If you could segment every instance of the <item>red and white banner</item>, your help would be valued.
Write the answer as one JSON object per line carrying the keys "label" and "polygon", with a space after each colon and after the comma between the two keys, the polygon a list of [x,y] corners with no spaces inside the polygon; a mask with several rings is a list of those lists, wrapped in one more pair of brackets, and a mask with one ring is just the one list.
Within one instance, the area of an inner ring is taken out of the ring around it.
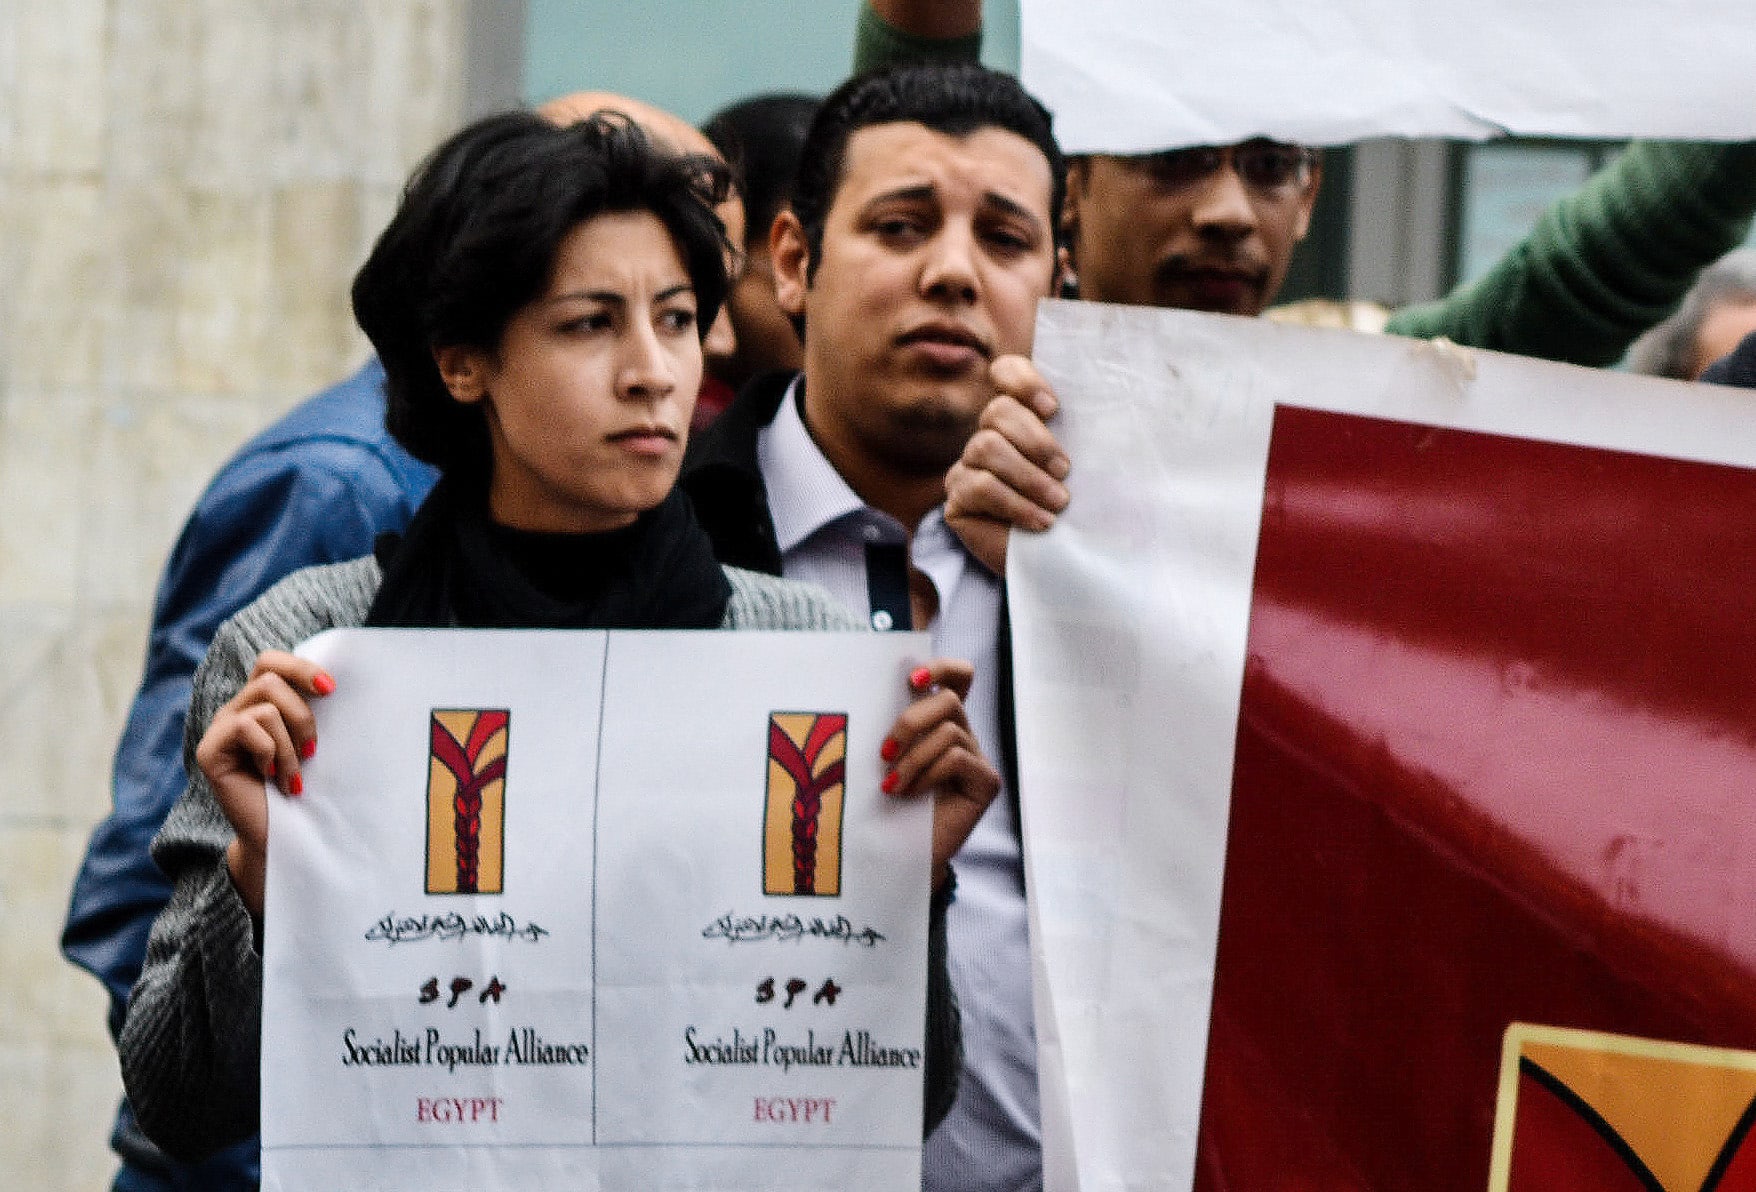
{"label": "red and white banner", "polygon": [[[1010,574],[1049,1188],[1485,1189],[1571,1188],[1566,1172],[1605,1188],[1756,1187],[1756,1154],[1742,1154],[1756,1096],[1756,887],[1756,393],[1641,379],[1419,342],[1180,312],[1052,303],[1039,319],[1037,362],[1062,398],[1074,502],[1051,534],[1014,537]],[[1665,1063],[1710,1070],[1703,1112],[1664,1116],[1684,1094]]]}

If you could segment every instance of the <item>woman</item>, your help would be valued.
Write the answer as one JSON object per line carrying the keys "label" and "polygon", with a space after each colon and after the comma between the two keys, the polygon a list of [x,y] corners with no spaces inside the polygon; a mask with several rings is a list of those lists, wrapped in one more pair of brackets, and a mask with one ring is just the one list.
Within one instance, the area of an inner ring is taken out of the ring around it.
{"label": "woman", "polygon": [[[846,629],[858,624],[818,589],[718,566],[686,500],[673,489],[702,369],[701,339],[726,294],[724,233],[711,209],[726,185],[722,166],[657,151],[633,124],[603,116],[562,130],[525,113],[481,120],[448,141],[419,169],[353,288],[355,313],[386,367],[390,430],[413,454],[440,467],[441,479],[402,539],[369,558],[294,573],[222,627],[194,684],[188,731],[198,769],[153,847],[176,892],[156,923],[119,1043],[129,1098],[146,1133],[173,1155],[197,1157],[256,1129],[268,778],[290,797],[301,792],[300,763],[317,749],[309,701],[335,690],[331,677],[287,650],[330,626]],[[948,860],[999,786],[962,716],[969,666],[940,660],[909,677],[919,695],[884,742],[887,792],[934,791],[934,958],[929,984],[928,1122],[943,1115],[955,1086],[957,1036],[942,949]]]}

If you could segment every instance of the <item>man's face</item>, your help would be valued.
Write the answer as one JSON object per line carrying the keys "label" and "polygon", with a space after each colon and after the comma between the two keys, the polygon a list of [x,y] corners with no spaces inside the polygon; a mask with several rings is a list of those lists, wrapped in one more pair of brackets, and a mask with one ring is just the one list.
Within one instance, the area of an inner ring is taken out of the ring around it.
{"label": "man's face", "polygon": [[802,228],[789,212],[776,221],[772,242],[778,298],[788,313],[805,315],[806,420],[830,459],[846,472],[849,461],[905,477],[939,476],[956,460],[991,395],[987,365],[998,355],[1030,352],[1036,302],[1050,292],[1055,272],[1051,167],[1041,151],[1020,135],[990,127],[956,138],[909,121],[862,127],[847,141],[842,176],[827,214],[820,253],[813,272]]}
{"label": "man's face", "polygon": [[[734,189],[715,210],[726,230],[727,240],[732,247],[726,255],[728,288],[736,285],[746,266],[743,254],[738,247],[744,243],[746,232],[745,209],[741,198]],[[721,307],[703,343],[703,350],[709,359],[730,357],[738,351],[735,327],[727,304]]]}
{"label": "man's face", "polygon": [[736,390],[758,373],[777,370],[797,371],[803,364],[801,343],[786,312],[778,305],[774,269],[766,238],[749,242],[741,264],[741,270],[730,285],[724,309],[736,337],[725,351],[711,335],[707,344],[709,373]]}
{"label": "man's face", "polygon": [[1320,164],[1300,148],[1258,140],[1235,146],[1126,157],[1100,156],[1081,159],[1071,166],[1064,224],[1068,228],[1081,297],[1099,301],[1257,315],[1275,299],[1286,276],[1292,252],[1307,231],[1320,180]]}

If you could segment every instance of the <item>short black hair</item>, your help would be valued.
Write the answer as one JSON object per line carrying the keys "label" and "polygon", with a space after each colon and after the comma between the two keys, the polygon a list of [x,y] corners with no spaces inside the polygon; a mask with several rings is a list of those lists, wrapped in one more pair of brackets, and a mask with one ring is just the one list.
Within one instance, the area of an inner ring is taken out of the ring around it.
{"label": "short black hair", "polygon": [[702,132],[730,163],[747,212],[747,245],[765,244],[774,218],[788,202],[809,126],[823,101],[805,94],[777,93],[754,96],[719,111],[702,126]]}
{"label": "short black hair", "polygon": [[433,354],[440,347],[465,346],[495,352],[512,317],[546,290],[561,241],[579,224],[605,212],[651,211],[667,228],[690,277],[698,306],[698,334],[705,335],[726,295],[726,235],[713,207],[725,198],[730,176],[721,162],[660,149],[627,117],[609,111],[563,128],[525,111],[483,118],[450,137],[413,172],[395,214],[354,280],[353,312],[386,368],[387,429],[411,454],[440,468],[486,467],[491,455],[481,406],[455,402],[440,376]]}
{"label": "short black hair", "polygon": [[804,229],[813,274],[820,260],[825,221],[843,177],[847,142],[858,129],[880,124],[911,121],[948,136],[963,137],[988,127],[1015,133],[1036,146],[1048,161],[1052,180],[1049,235],[1054,237],[1059,227],[1065,189],[1065,159],[1052,130],[1052,116],[1013,77],[970,62],[919,62],[883,68],[852,78],[826,98],[807,134],[790,204]]}

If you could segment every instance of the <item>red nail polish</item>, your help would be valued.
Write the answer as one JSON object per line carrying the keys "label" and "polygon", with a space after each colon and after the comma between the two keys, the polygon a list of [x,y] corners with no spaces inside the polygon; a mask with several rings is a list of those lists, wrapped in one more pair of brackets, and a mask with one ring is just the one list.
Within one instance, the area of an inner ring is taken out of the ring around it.
{"label": "red nail polish", "polygon": [[296,772],[290,776],[288,784],[288,793],[295,796],[302,794],[303,785],[301,775]]}
{"label": "red nail polish", "polygon": [[276,767],[274,762],[270,760],[267,764],[264,772],[266,777],[271,779],[275,777],[276,773]]}
{"label": "red nail polish", "polygon": [[909,679],[911,686],[916,689],[921,689],[926,687],[930,684],[932,677],[930,670],[924,666],[917,668],[911,672]]}
{"label": "red nail polish", "polygon": [[302,759],[308,760],[313,757],[316,749],[316,739],[313,737],[304,742],[300,747],[300,755]]}
{"label": "red nail polish", "polygon": [[894,794],[899,784],[899,778],[897,772],[889,769],[885,774],[881,782],[881,790],[887,794]]}
{"label": "red nail polish", "polygon": [[334,680],[326,671],[319,671],[314,676],[312,680],[313,689],[320,695],[328,695],[334,692],[336,684]]}
{"label": "red nail polish", "polygon": [[886,762],[894,762],[900,752],[900,747],[894,738],[886,737],[882,743],[880,752],[882,760]]}

